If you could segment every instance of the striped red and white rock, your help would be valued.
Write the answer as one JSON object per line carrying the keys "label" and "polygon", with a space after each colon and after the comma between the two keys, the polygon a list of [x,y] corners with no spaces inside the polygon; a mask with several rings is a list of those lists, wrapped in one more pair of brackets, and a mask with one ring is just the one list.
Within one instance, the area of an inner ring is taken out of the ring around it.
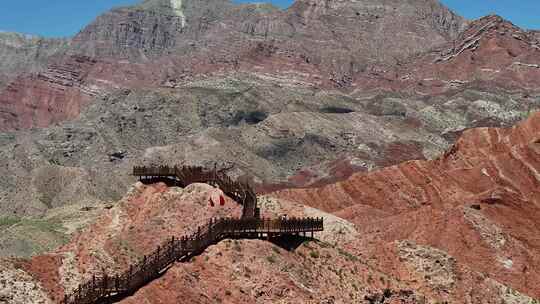
{"label": "striped red and white rock", "polygon": [[[414,161],[372,172],[356,174],[345,181],[318,188],[284,190],[271,194],[276,197],[302,203],[332,213],[353,223],[358,233],[358,238],[348,244],[348,249],[362,256],[374,257],[373,264],[409,282],[418,282],[418,289],[428,293],[433,292],[443,299],[458,301],[474,301],[465,293],[467,284],[473,285],[478,283],[458,275],[455,282],[440,290],[429,287],[431,274],[427,273],[425,278],[413,277],[406,265],[408,258],[401,256],[423,245],[431,252],[439,250],[441,254],[451,257],[456,268],[468,268],[467,273],[476,272],[482,277],[481,281],[492,280],[497,284],[503,284],[536,298],[540,298],[540,260],[538,256],[540,249],[540,137],[540,113],[535,113],[527,120],[510,129],[483,128],[466,131],[451,150],[436,160],[430,161]],[[413,255],[411,264],[421,268],[423,262],[415,262]],[[429,256],[420,255],[433,262]],[[463,270],[455,270],[463,275]]]}

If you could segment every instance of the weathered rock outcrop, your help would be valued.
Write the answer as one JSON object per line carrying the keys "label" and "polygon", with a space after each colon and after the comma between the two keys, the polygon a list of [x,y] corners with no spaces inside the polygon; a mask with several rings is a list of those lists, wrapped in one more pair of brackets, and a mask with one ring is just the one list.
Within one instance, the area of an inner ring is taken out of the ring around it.
{"label": "weathered rock outcrop", "polygon": [[72,56],[60,64],[52,64],[46,70],[30,76],[20,76],[8,85],[0,94],[0,124],[3,129],[9,129],[13,130],[26,129],[33,127],[45,127],[53,123],[78,117],[82,107],[86,105],[92,97],[98,94],[93,88],[84,85],[84,78],[89,69],[97,62],[89,57],[79,56]]}
{"label": "weathered rock outcrop", "polygon": [[406,88],[426,94],[445,91],[461,87],[472,86],[490,88],[504,88],[519,89],[523,91],[537,90],[540,85],[540,69],[538,65],[540,58],[540,40],[533,33],[523,30],[498,16],[492,15],[470,22],[466,29],[454,40],[438,47],[431,52],[414,59],[408,64],[403,64],[398,70],[396,74],[391,70],[384,77],[393,81],[397,87]]}
{"label": "weathered rock outcrop", "polygon": [[177,35],[182,31],[182,17],[163,11],[158,11],[140,8],[118,8],[99,16],[96,20],[86,27],[73,38],[73,48],[75,52],[98,58],[104,58],[108,57],[140,59],[160,55],[176,46],[176,41]]}
{"label": "weathered rock outcrop", "polygon": [[[204,1],[180,1],[148,0],[138,5],[114,9],[100,16],[72,39],[65,58],[59,57],[49,62],[51,71],[58,67],[69,67],[73,59],[87,56],[100,62],[100,68],[77,66],[67,72],[80,75],[80,82],[92,84],[102,90],[118,87],[174,85],[196,76],[226,72],[233,73],[240,71],[287,79],[298,78],[301,83],[320,86],[350,87],[356,74],[372,63],[393,64],[396,58],[403,59],[418,52],[422,52],[455,37],[465,22],[435,1],[412,2],[394,1],[381,5],[377,3],[333,2],[328,4],[299,1],[286,11],[271,6],[258,4],[236,5],[224,0]],[[34,85],[35,76],[24,76],[2,92],[3,115],[10,117],[0,120],[0,130],[37,127],[73,118],[79,110],[71,104],[84,105],[88,101],[84,91],[67,89],[67,93],[58,94],[54,86]],[[46,118],[37,123],[28,123],[28,107],[40,107],[44,104],[49,105],[51,114],[39,113]],[[68,115],[56,112],[64,107],[75,110]],[[30,100],[8,91],[14,87]]]}
{"label": "weathered rock outcrop", "polygon": [[[382,292],[383,286],[395,290],[401,290],[403,285],[368,267],[356,257],[326,242],[304,244],[294,251],[290,252],[265,241],[227,240],[209,248],[200,256],[187,263],[179,263],[173,266],[161,277],[120,303],[175,303],[182,301],[198,303],[235,302],[252,302],[271,303],[278,300],[303,302],[325,300],[343,302],[350,300],[361,301],[364,296]],[[223,206],[211,207],[207,201],[217,190],[205,184],[193,184],[184,189],[167,187],[162,184],[147,186],[137,183],[119,203],[101,211],[101,215],[93,223],[76,234],[68,244],[48,254],[36,256],[29,260],[17,259],[3,259],[0,264],[2,268],[0,284],[0,296],[12,303],[57,303],[65,292],[71,292],[80,282],[90,280],[93,274],[99,273],[106,269],[109,274],[125,270],[129,264],[136,261],[173,235],[178,236],[191,233],[195,228],[213,217],[240,216],[241,207],[228,198]],[[263,210],[265,217],[285,213],[295,216],[316,214],[302,207],[263,199]],[[334,240],[334,233],[326,233],[320,236],[322,240]],[[330,221],[328,228],[338,228],[346,225]],[[424,297],[410,292],[406,296],[419,299]],[[389,280],[384,283],[370,279],[384,277]],[[328,285],[329,280],[336,281]]]}
{"label": "weathered rock outcrop", "polygon": [[51,58],[62,53],[68,47],[69,41],[66,39],[50,39],[14,33],[0,31],[0,89],[4,87],[10,80],[23,73],[37,72],[46,67]]}
{"label": "weathered rock outcrop", "polygon": [[[527,120],[510,129],[483,128],[466,131],[449,151],[434,161],[414,161],[372,172],[356,174],[345,181],[318,188],[285,190],[277,192],[273,196],[303,203],[333,213],[354,223],[361,237],[350,245],[363,255],[374,256],[396,245],[395,241],[411,240],[423,246],[438,248],[464,265],[492,279],[536,298],[540,298],[539,287],[540,260],[537,254],[540,249],[539,231],[540,219],[540,113],[535,113]],[[450,281],[441,294],[447,293],[448,298],[466,296]],[[375,262],[382,268],[390,267],[390,263],[381,261]],[[406,280],[413,280],[409,277],[402,278]]]}

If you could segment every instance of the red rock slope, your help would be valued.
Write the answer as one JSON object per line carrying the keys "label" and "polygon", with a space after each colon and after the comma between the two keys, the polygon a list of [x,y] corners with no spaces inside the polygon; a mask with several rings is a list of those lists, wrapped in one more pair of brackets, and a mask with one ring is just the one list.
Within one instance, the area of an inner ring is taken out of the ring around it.
{"label": "red rock slope", "polygon": [[[289,252],[265,241],[257,240],[226,240],[210,247],[204,253],[188,262],[175,264],[163,275],[120,303],[209,303],[346,303],[363,301],[366,296],[378,298],[386,287],[387,298],[400,299],[409,304],[418,303],[424,296],[405,289],[403,285],[382,273],[367,266],[364,261],[326,242],[304,244],[294,251]],[[15,304],[40,303],[58,303],[66,292],[70,292],[82,282],[103,271],[112,274],[126,270],[129,264],[137,260],[173,235],[177,236],[192,233],[194,228],[206,222],[212,217],[239,216],[241,211],[240,206],[228,199],[223,207],[209,207],[208,199],[219,191],[205,184],[194,184],[183,189],[166,187],[162,184],[147,186],[138,183],[117,205],[104,208],[100,217],[92,224],[75,235],[69,244],[49,254],[34,257],[30,260],[16,259],[0,259],[0,304],[3,300]],[[265,216],[276,216],[276,212],[286,213],[292,216],[305,216],[307,212],[302,206],[286,205],[261,199]],[[332,236],[325,232],[318,237],[331,240]],[[321,216],[310,212],[309,216]]]}
{"label": "red rock slope", "polygon": [[[333,213],[354,223],[360,235],[359,239],[351,245],[360,254],[371,256],[384,256],[399,249],[395,242],[410,241],[442,250],[454,258],[461,264],[490,278],[534,297],[540,298],[540,113],[534,113],[529,119],[514,127],[506,129],[488,128],[471,129],[465,132],[452,149],[439,158],[431,161],[414,161],[368,173],[358,173],[345,181],[317,188],[284,190],[272,194],[277,197],[303,203]],[[393,268],[392,264],[381,257],[374,263],[407,281],[407,276]],[[453,295],[462,300],[468,299],[465,295]]]}

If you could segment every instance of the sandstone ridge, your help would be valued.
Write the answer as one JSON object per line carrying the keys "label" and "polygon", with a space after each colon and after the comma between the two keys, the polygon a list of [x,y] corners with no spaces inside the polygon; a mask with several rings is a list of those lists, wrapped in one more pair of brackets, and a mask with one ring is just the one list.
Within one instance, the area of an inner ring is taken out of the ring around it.
{"label": "sandstone ridge", "polygon": [[[362,236],[357,243],[351,245],[364,254],[373,256],[407,239],[421,245],[437,248],[452,257],[458,262],[499,282],[536,298],[540,297],[538,281],[540,262],[535,254],[540,248],[540,243],[537,237],[540,214],[539,172],[540,166],[540,113],[534,113],[525,121],[508,129],[483,128],[466,131],[451,149],[442,156],[432,161],[413,161],[368,173],[355,174],[345,181],[318,188],[297,189],[280,191],[272,195],[280,198],[303,203],[337,215],[354,223]],[[459,287],[448,289],[451,297],[461,298]],[[379,268],[389,267],[389,262],[378,261]]]}

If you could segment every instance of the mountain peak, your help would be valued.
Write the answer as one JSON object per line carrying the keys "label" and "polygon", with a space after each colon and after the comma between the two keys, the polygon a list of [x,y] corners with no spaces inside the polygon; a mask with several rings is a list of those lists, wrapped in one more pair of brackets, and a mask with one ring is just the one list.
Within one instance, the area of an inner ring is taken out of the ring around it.
{"label": "mountain peak", "polygon": [[[436,30],[443,36],[447,38],[455,38],[460,31],[464,29],[466,22],[464,18],[456,14],[437,0],[397,0],[389,1],[365,0],[360,1],[346,0],[296,0],[289,10],[299,16],[301,16],[305,19],[316,19],[323,15],[346,16],[350,16],[349,19],[354,19],[369,24],[383,24],[406,23],[402,26],[409,26],[413,24],[421,22]],[[397,21],[396,18],[401,20]]]}
{"label": "mountain peak", "polygon": [[167,12],[171,12],[175,15],[181,18],[182,22],[182,27],[186,26],[186,18],[184,12],[184,0],[145,0],[140,6],[146,9],[154,9],[163,12],[163,11]]}

